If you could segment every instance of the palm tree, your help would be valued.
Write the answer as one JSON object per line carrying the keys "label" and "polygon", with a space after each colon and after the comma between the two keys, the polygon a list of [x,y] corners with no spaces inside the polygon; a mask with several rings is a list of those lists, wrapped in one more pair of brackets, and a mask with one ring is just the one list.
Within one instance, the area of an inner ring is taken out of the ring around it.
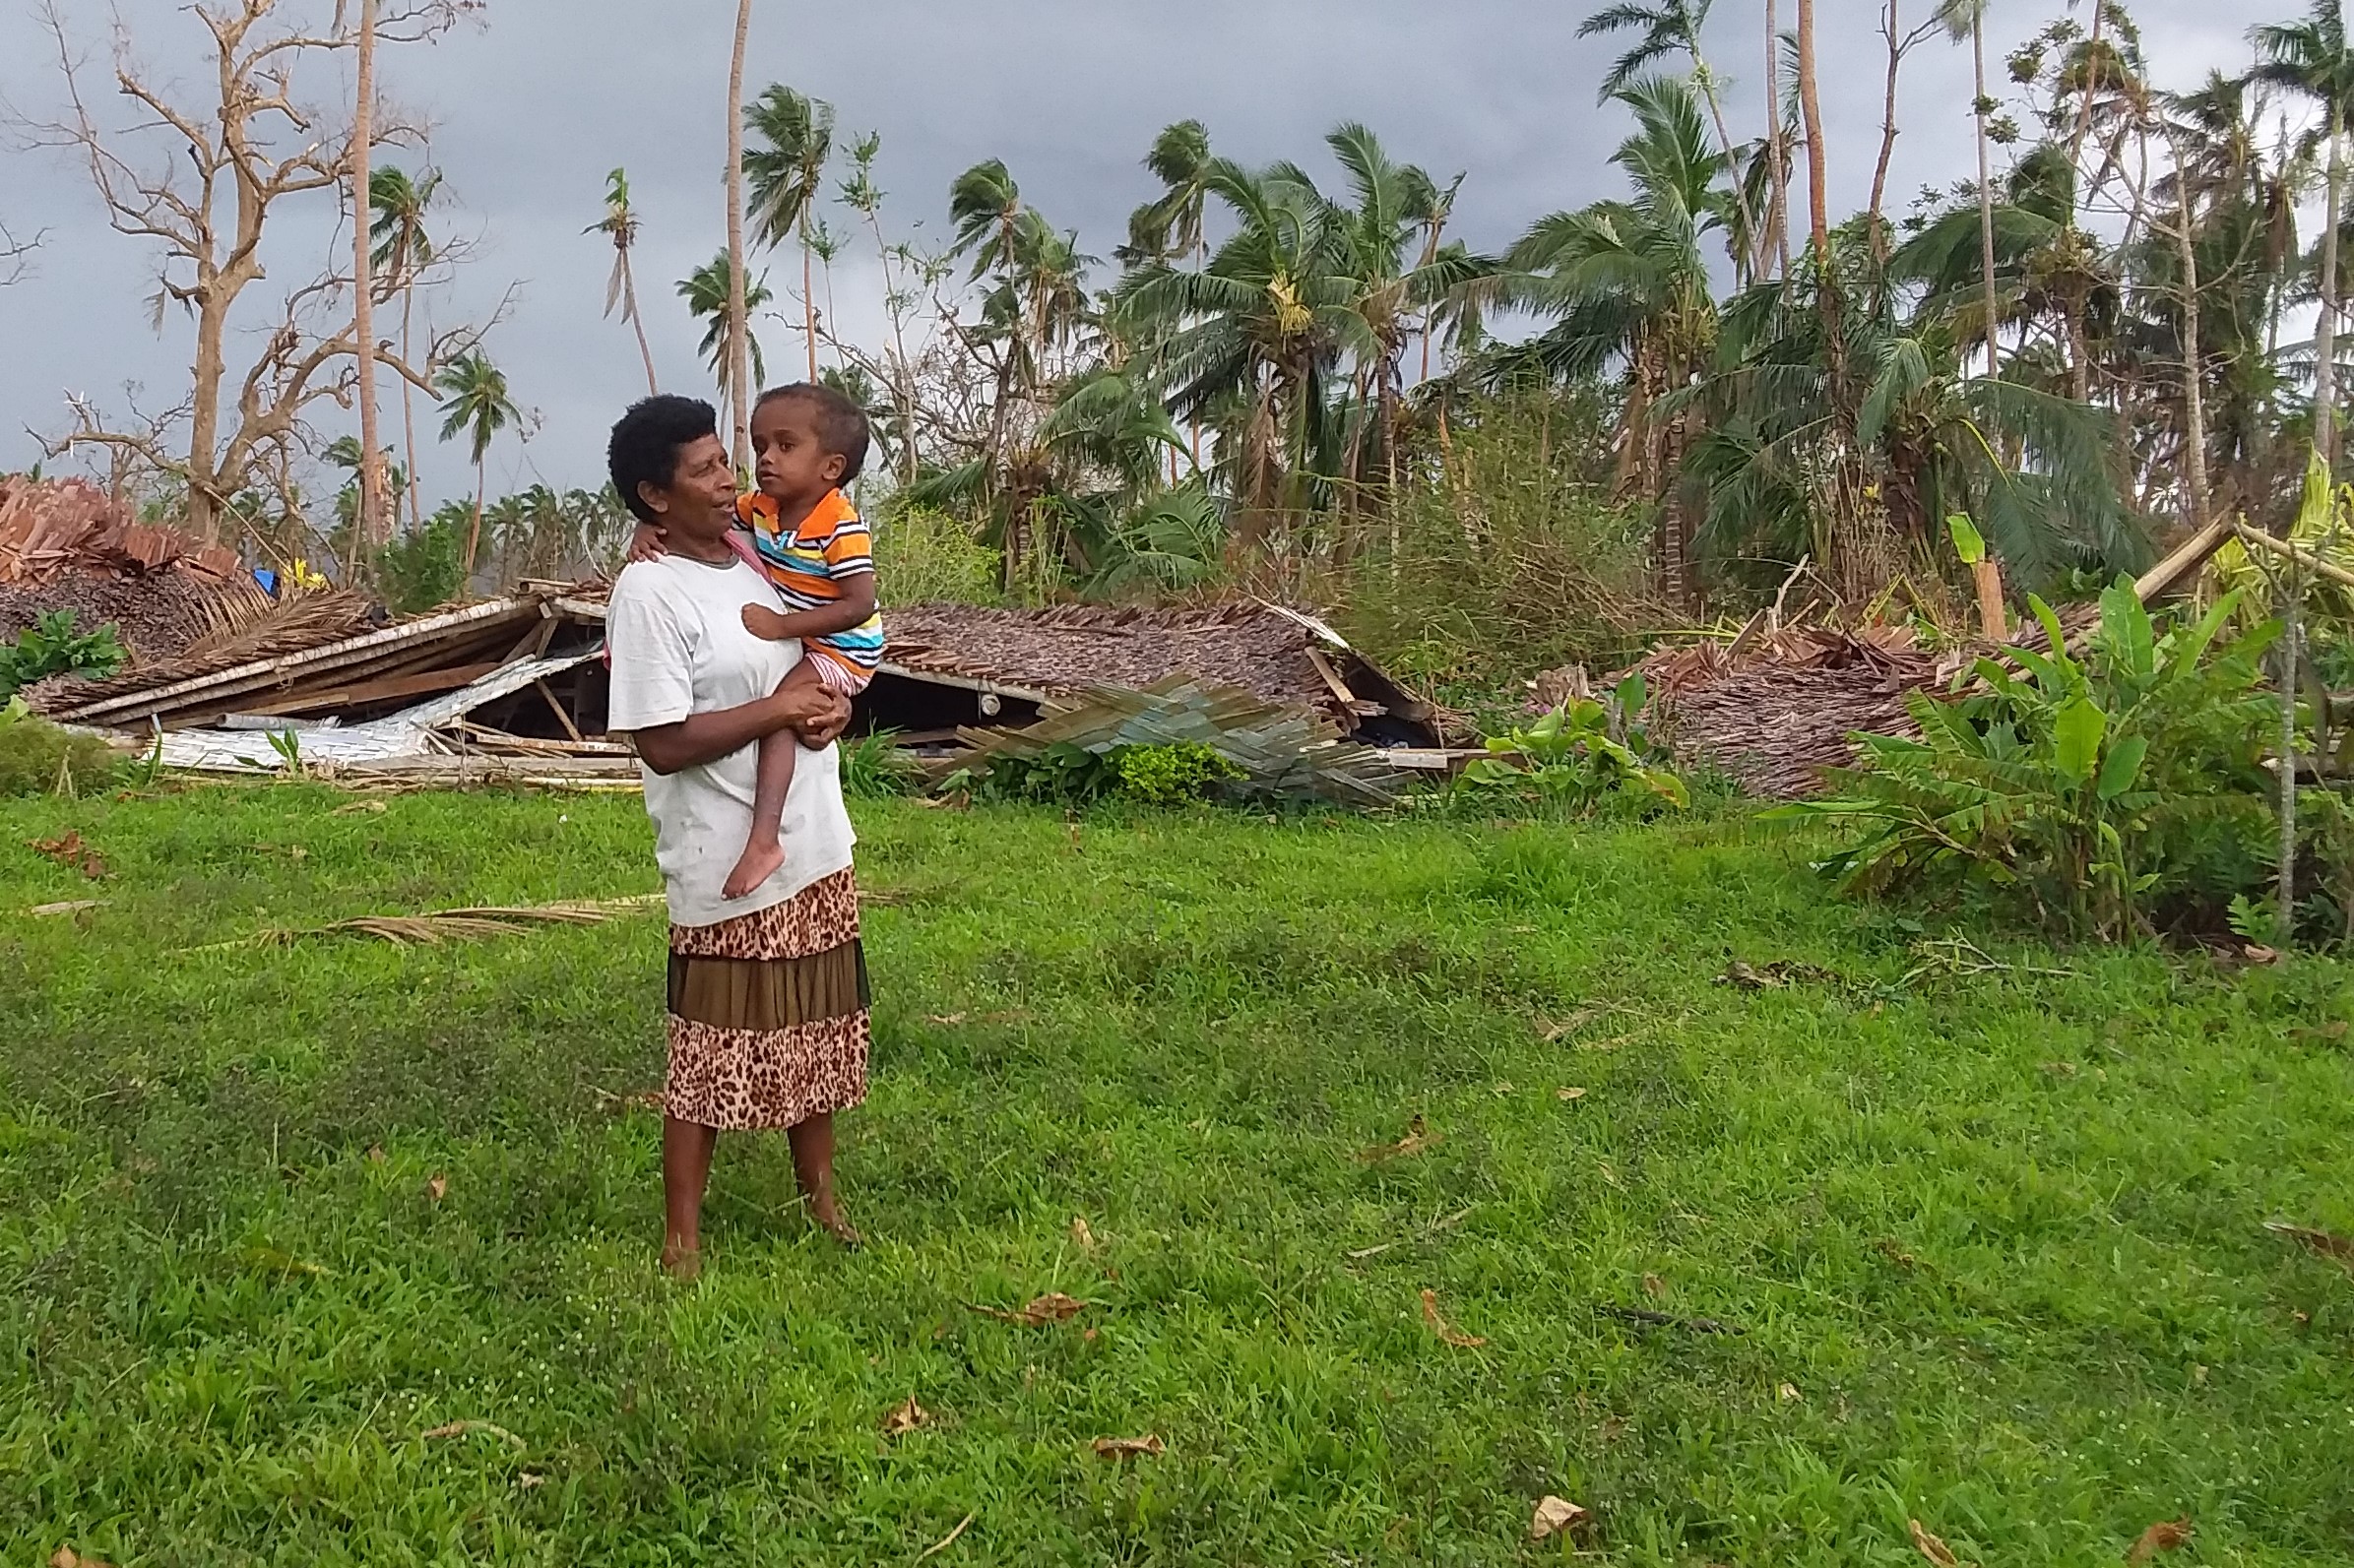
{"label": "palm tree", "polygon": [[1709,365],[1717,335],[1717,313],[1702,248],[1705,233],[1736,221],[1723,178],[1728,159],[1710,144],[1691,86],[1683,79],[1655,78],[1622,89],[1616,96],[1634,112],[1639,129],[1612,155],[1634,186],[1633,195],[1544,218],[1504,257],[1513,301],[1555,319],[1555,325],[1496,361],[1494,374],[1534,368],[1550,379],[1577,383],[1617,366],[1625,381],[1618,437],[1620,489],[1661,505],[1657,555],[1668,595],[1681,603],[1690,592],[1685,555],[1688,533],[1672,490],[1694,421],[1668,400]]}
{"label": "palm tree", "polygon": [[476,562],[481,528],[486,484],[486,455],[497,433],[522,415],[510,397],[506,377],[479,349],[450,360],[435,378],[436,389],[445,398],[439,408],[444,417],[440,438],[445,442],[464,436],[470,441],[472,459],[477,468],[477,487],[463,559],[466,574],[471,577]]}
{"label": "palm tree", "polygon": [[1147,324],[1164,336],[1163,360],[1175,385],[1172,408],[1181,416],[1224,428],[1221,442],[1231,489],[1243,510],[1245,542],[1261,542],[1279,510],[1299,510],[1332,468],[1326,384],[1345,349],[1373,360],[1378,350],[1358,306],[1365,294],[1352,272],[1344,217],[1295,164],[1255,172],[1217,157],[1204,174],[1205,188],[1231,210],[1237,229],[1195,272],[1156,263],[1129,275],[1115,292],[1115,309],[1124,320]]}
{"label": "palm tree", "polygon": [[728,159],[725,174],[727,209],[726,282],[728,288],[726,341],[731,348],[725,382],[730,391],[732,460],[739,472],[749,469],[751,461],[749,422],[753,378],[749,347],[750,304],[746,296],[747,259],[744,239],[743,157],[743,82],[753,0],[739,0],[729,83],[727,109]]}
{"label": "palm tree", "polygon": [[[698,349],[712,369],[724,395],[730,390],[739,347],[729,336],[732,300],[738,298],[728,254],[723,252],[677,284],[677,293],[686,300],[691,316],[707,325]],[[750,382],[756,384],[765,378],[765,360],[755,334],[746,330],[741,347]],[[748,312],[756,312],[771,303],[773,296],[763,277],[749,281],[740,296]]]}
{"label": "palm tree", "polygon": [[809,380],[817,380],[817,328],[811,273],[812,221],[833,146],[836,113],[830,104],[774,84],[745,112],[746,129],[758,136],[760,143],[742,154],[755,240],[771,249],[796,237],[802,253],[804,323]]}
{"label": "palm tree", "polygon": [[[396,290],[402,298],[401,346],[405,363],[411,356],[414,296],[420,274],[435,261],[436,248],[424,225],[426,213],[440,190],[442,175],[431,168],[415,179],[396,166],[385,166],[370,173],[372,267],[376,273],[379,298],[388,301]],[[412,528],[422,528],[421,502],[415,477],[416,456],[413,386],[404,376],[402,385],[405,454],[409,474],[408,493]]]}
{"label": "palm tree", "polygon": [[[1700,35],[1713,0],[1621,0],[1586,18],[1576,31],[1581,38],[1631,30],[1639,32],[1638,41],[1616,61],[1603,79],[1597,101],[1607,103],[1657,62],[1681,51],[1690,59],[1692,80],[1712,115],[1719,150],[1730,162],[1737,155],[1722,112],[1715,79],[1702,53]],[[1732,193],[1743,235],[1754,237],[1759,230],[1748,209],[1748,197],[1737,184]],[[1734,256],[1745,280],[1750,276],[1750,258],[1746,247]]]}
{"label": "palm tree", "polygon": [[1115,258],[1127,264],[1174,261],[1206,253],[1204,225],[1208,193],[1207,175],[1214,158],[1207,130],[1201,121],[1189,119],[1167,126],[1155,139],[1143,164],[1166,187],[1163,197],[1136,209],[1129,220],[1129,244],[1114,251]]}
{"label": "palm tree", "polygon": [[609,320],[618,303],[624,319],[634,327],[647,377],[649,397],[660,391],[646,332],[636,301],[630,256],[641,225],[632,202],[625,168],[616,167],[608,173],[604,217],[582,232],[606,234],[615,248],[614,268],[608,279],[604,315]]}
{"label": "palm tree", "polygon": [[2314,414],[2316,442],[2325,462],[2334,465],[2335,335],[2339,305],[2337,254],[2343,173],[2343,144],[2349,102],[2354,100],[2354,51],[2349,50],[2339,0],[2311,0],[2306,18],[2298,23],[2259,26],[2252,33],[2259,55],[2258,79],[2305,96],[2322,109],[2326,122],[2325,218],[2320,244],[2320,310],[2316,326]]}
{"label": "palm tree", "polygon": [[1975,125],[1984,301],[1985,305],[1984,338],[1988,376],[2000,375],[1998,350],[2000,319],[1996,298],[1995,260],[1994,195],[1990,169],[1988,122],[1998,104],[1987,94],[1984,48],[1984,23],[1988,0],[1942,0],[1937,16],[1956,42],[1966,37],[1972,48],[1975,89],[1973,107]]}

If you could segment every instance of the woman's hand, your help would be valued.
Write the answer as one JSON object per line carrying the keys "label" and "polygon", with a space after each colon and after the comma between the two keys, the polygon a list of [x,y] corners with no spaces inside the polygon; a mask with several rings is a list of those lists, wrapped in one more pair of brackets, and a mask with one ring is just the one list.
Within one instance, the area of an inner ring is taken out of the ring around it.
{"label": "woman's hand", "polygon": [[852,707],[849,701],[829,689],[819,687],[817,695],[828,700],[829,706],[820,714],[812,716],[808,721],[792,725],[803,744],[813,749],[822,749],[837,740],[847,728],[852,716]]}

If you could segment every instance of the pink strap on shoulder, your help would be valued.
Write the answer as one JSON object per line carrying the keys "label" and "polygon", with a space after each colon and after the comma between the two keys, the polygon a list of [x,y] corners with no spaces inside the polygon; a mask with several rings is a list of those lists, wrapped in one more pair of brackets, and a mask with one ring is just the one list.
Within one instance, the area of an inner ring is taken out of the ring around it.
{"label": "pink strap on shoulder", "polygon": [[726,536],[730,546],[739,558],[757,570],[765,570],[764,565],[747,532],[741,529],[731,529]]}

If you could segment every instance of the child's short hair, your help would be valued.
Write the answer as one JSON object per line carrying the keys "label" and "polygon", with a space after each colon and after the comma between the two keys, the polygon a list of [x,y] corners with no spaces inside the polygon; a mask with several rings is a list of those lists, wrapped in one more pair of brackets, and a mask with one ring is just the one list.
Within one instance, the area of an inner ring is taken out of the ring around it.
{"label": "child's short hair", "polygon": [[656,525],[660,520],[639,494],[640,484],[668,487],[674,479],[681,451],[701,438],[718,436],[717,412],[709,403],[674,395],[655,395],[632,405],[612,428],[608,442],[608,474],[624,505],[642,522]]}
{"label": "child's short hair", "polygon": [[840,391],[819,383],[801,382],[771,389],[761,394],[754,408],[787,400],[804,402],[813,407],[815,429],[827,453],[842,456],[846,464],[839,482],[845,485],[859,477],[870,447],[871,431],[868,414]]}

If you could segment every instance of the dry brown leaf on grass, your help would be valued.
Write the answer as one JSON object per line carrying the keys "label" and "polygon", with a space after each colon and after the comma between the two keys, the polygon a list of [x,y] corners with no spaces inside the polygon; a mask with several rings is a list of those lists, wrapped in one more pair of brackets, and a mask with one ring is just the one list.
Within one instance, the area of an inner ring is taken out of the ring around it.
{"label": "dry brown leaf on grass", "polygon": [[383,815],[389,810],[385,801],[370,799],[357,801],[335,809],[330,815],[338,817],[360,815]]}
{"label": "dry brown leaf on grass", "polygon": [[2333,1042],[2343,1040],[2349,1033],[2349,1024],[2342,1019],[2325,1025],[2294,1028],[2289,1031],[2289,1038],[2302,1042]]}
{"label": "dry brown leaf on grass", "polygon": [[1071,1239],[1082,1251],[1092,1254],[1097,1250],[1097,1241],[1084,1216],[1074,1217],[1070,1226]]}
{"label": "dry brown leaf on grass", "polygon": [[419,1434],[422,1439],[432,1440],[458,1437],[477,1433],[498,1439],[517,1451],[524,1451],[528,1446],[522,1438],[501,1426],[485,1420],[462,1419],[429,1429]]}
{"label": "dry brown leaf on grass", "polygon": [[98,1558],[78,1555],[70,1546],[61,1545],[49,1560],[49,1568],[111,1568],[110,1564]]}
{"label": "dry brown leaf on grass", "polygon": [[1930,1532],[1917,1520],[1908,1520],[1908,1527],[1913,1542],[1924,1557],[1939,1568],[1959,1568],[1959,1560],[1943,1540]]}
{"label": "dry brown leaf on grass", "polygon": [[388,1159],[387,1153],[380,1144],[371,1144],[365,1152],[365,1158],[370,1163],[379,1164],[385,1163]]}
{"label": "dry brown leaf on grass", "polygon": [[967,1310],[1000,1321],[1027,1327],[1041,1327],[1067,1321],[1090,1304],[1059,1292],[1051,1292],[1038,1297],[1022,1308],[1010,1311],[968,1302]]}
{"label": "dry brown leaf on grass", "polygon": [[1100,1458],[1124,1460],[1142,1457],[1161,1457],[1167,1446],[1157,1434],[1149,1434],[1138,1438],[1098,1437],[1093,1444],[1094,1451]]}
{"label": "dry brown leaf on grass", "polygon": [[926,1424],[933,1418],[913,1397],[889,1412],[882,1421],[882,1432],[888,1438],[898,1438]]}
{"label": "dry brown leaf on grass", "polygon": [[1536,1503],[1530,1531],[1530,1540],[1541,1541],[1577,1529],[1589,1518],[1589,1510],[1556,1495],[1547,1494]]}
{"label": "dry brown leaf on grass", "polygon": [[2146,1529],[2128,1551],[2126,1561],[2132,1568],[2139,1568],[2160,1552],[2176,1550],[2188,1543],[2194,1533],[2193,1521],[2187,1516],[2177,1520],[2156,1522]]}
{"label": "dry brown leaf on grass", "polygon": [[1368,1162],[1377,1162],[1393,1159],[1416,1156],[1430,1149],[1440,1140],[1429,1132],[1425,1117],[1419,1113],[1411,1118],[1406,1135],[1394,1144],[1372,1146],[1361,1152],[1360,1159]]}
{"label": "dry brown leaf on grass", "polygon": [[449,1185],[447,1174],[437,1172],[425,1184],[424,1191],[429,1200],[438,1204],[445,1198]]}
{"label": "dry brown leaf on grass", "polygon": [[52,840],[28,840],[28,846],[37,853],[70,870],[77,870],[89,880],[100,880],[108,874],[106,865],[101,855],[85,842],[77,831],[69,831],[60,838]]}
{"label": "dry brown leaf on grass", "polygon": [[1588,1093],[1588,1089],[1581,1087],[1566,1087],[1557,1090],[1557,1098],[1565,1102],[1578,1100],[1586,1097]]}
{"label": "dry brown leaf on grass", "polygon": [[1662,1297],[1667,1293],[1667,1286],[1663,1279],[1655,1273],[1646,1272],[1642,1277],[1641,1283],[1644,1292],[1655,1299]]}
{"label": "dry brown leaf on grass", "polygon": [[1423,1319],[1443,1344],[1455,1348],[1473,1348],[1485,1347],[1488,1343],[1486,1339],[1461,1333],[1449,1325],[1439,1312],[1435,1290],[1426,1287],[1421,1293]]}
{"label": "dry brown leaf on grass", "polygon": [[2354,1240],[2317,1228],[2292,1224],[2282,1222],[2267,1222],[2263,1227],[2271,1233],[2296,1242],[2320,1254],[2330,1258],[2354,1269]]}

